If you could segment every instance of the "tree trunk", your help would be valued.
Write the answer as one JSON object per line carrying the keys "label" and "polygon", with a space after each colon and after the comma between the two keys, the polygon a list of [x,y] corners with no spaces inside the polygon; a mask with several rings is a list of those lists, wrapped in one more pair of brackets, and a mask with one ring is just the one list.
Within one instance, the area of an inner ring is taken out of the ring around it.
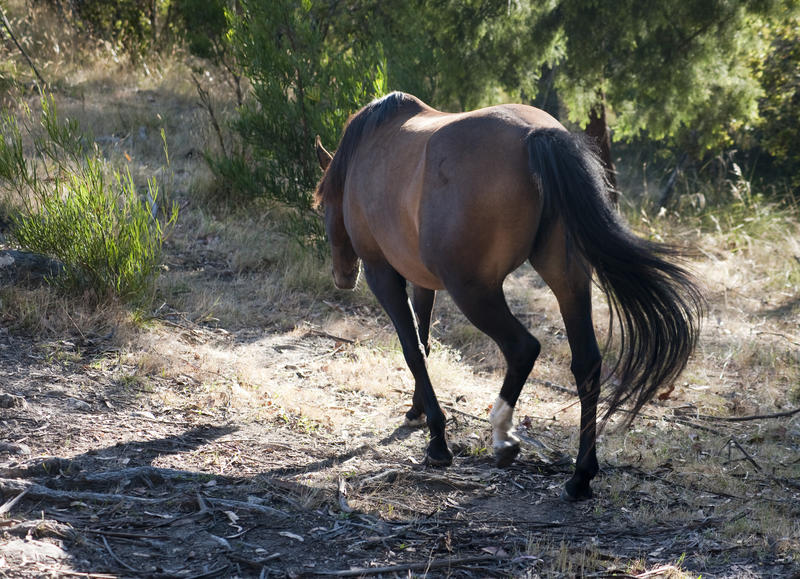
{"label": "tree trunk", "polygon": [[608,181],[611,186],[611,196],[612,202],[616,205],[618,201],[617,183],[615,166],[611,154],[611,138],[610,131],[607,124],[604,98],[601,94],[601,101],[590,111],[589,122],[585,130],[586,134],[597,142],[601,158],[605,168]]}

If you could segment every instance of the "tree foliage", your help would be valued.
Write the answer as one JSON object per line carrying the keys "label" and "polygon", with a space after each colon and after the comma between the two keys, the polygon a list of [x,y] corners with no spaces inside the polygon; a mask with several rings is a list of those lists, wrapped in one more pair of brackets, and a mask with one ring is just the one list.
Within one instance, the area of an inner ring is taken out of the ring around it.
{"label": "tree foliage", "polygon": [[767,151],[787,159],[793,154],[791,137],[796,135],[796,87],[791,89],[797,67],[797,0],[671,0],[600,2],[593,0],[482,0],[409,0],[403,3],[374,0],[302,0],[243,0],[236,14],[229,15],[233,30],[231,38],[245,72],[252,82],[255,101],[243,109],[237,127],[254,153],[267,195],[305,208],[318,174],[312,144],[316,133],[329,145],[334,144],[348,115],[389,88],[411,92],[443,110],[459,110],[509,100],[541,104],[559,96],[555,113],[579,126],[609,122],[616,140],[648,139],[679,148],[693,158],[720,151],[765,122],[775,128],[763,143]]}
{"label": "tree foliage", "polygon": [[561,0],[537,23],[536,34],[562,36],[554,40],[559,56],[556,63],[558,93],[565,100],[570,120],[583,124],[591,110],[603,97],[616,118],[614,126],[616,138],[630,138],[645,132],[652,139],[676,138],[701,149],[730,145],[730,132],[757,121],[757,105],[762,89],[751,65],[753,59],[764,54],[766,45],[760,31],[766,19],[786,8],[783,2],[764,0],[735,1],[725,0],[655,0],[645,3],[628,0],[612,3],[583,0]]}
{"label": "tree foliage", "polygon": [[386,92],[380,47],[371,46],[348,34],[338,34],[338,14],[331,3],[320,1],[273,0],[269,1],[242,0],[238,14],[229,13],[232,25],[232,39],[238,57],[252,84],[255,100],[241,109],[236,128],[253,150],[255,167],[263,177],[265,194],[302,210],[310,209],[312,192],[319,176],[313,145],[316,134],[328,145],[336,143],[343,125],[349,115],[371,99]]}
{"label": "tree foliage", "polygon": [[800,96],[800,14],[792,18],[785,19],[766,30],[770,40],[770,47],[764,60],[757,64],[764,93],[759,110],[762,122],[758,132],[758,140],[762,149],[771,155],[779,169],[790,175],[794,187],[800,187]]}

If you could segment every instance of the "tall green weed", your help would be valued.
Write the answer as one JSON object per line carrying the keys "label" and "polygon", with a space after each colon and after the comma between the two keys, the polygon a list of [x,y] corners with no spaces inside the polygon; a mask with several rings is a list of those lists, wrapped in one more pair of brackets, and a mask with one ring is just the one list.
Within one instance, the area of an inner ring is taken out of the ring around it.
{"label": "tall green weed", "polygon": [[160,210],[158,182],[153,178],[149,180],[144,195],[140,193],[129,172],[111,167],[73,120],[60,121],[52,96],[41,99],[41,112],[37,115],[23,105],[21,114],[17,118],[6,112],[0,119],[0,194],[7,199],[5,205],[19,208],[10,215],[12,238],[21,248],[53,257],[63,263],[63,274],[55,281],[68,290],[79,292],[91,291],[97,298],[115,297],[130,303],[143,303],[150,295],[158,272],[165,230],[174,224],[177,218],[177,204]]}

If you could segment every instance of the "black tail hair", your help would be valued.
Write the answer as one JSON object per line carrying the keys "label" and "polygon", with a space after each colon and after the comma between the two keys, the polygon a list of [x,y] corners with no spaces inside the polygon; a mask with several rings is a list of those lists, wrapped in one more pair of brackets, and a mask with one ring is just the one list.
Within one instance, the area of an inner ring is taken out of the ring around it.
{"label": "black tail hair", "polygon": [[561,217],[571,245],[585,257],[595,270],[598,283],[607,296],[612,316],[620,324],[619,352],[610,374],[618,379],[610,393],[604,397],[607,404],[605,420],[624,406],[630,406],[629,423],[658,390],[673,383],[685,367],[697,343],[706,301],[688,271],[673,262],[681,260],[681,251],[673,246],[648,241],[633,234],[621,220],[610,201],[609,188],[602,163],[587,137],[558,129],[533,130],[527,138],[530,172],[539,181],[543,204],[543,225]]}

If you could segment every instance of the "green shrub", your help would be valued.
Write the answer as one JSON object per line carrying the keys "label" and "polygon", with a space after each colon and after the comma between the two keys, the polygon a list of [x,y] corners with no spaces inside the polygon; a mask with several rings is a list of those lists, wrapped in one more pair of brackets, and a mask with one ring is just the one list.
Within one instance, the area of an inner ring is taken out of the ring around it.
{"label": "green shrub", "polygon": [[[295,209],[287,228],[301,235],[316,235],[318,217],[310,211],[312,194],[320,174],[314,147],[314,135],[320,135],[327,146],[333,149],[348,116],[373,98],[387,92],[380,48],[360,43],[357,38],[343,38],[336,35],[337,12],[329,3],[316,0],[243,0],[236,13],[228,12],[232,26],[232,42],[237,58],[251,82],[255,100],[241,109],[235,127],[249,151],[247,157],[253,160],[250,170],[260,178],[249,180],[258,188],[251,194],[275,200]],[[237,162],[217,164],[222,169],[235,167]]]}
{"label": "green shrub", "polygon": [[[148,181],[146,195],[140,195],[129,172],[122,173],[110,167],[73,121],[59,122],[54,99],[45,97],[41,102],[42,110],[37,122],[29,109],[24,109],[21,122],[7,112],[0,121],[0,190],[7,198],[13,195],[21,210],[11,215],[13,239],[24,249],[54,257],[64,264],[64,273],[57,281],[68,289],[81,292],[89,290],[99,298],[114,296],[129,302],[143,302],[148,296],[158,271],[164,230],[177,220],[177,206],[173,205],[159,221],[158,185],[154,178]],[[29,160],[26,156],[23,135],[32,137],[34,154]]]}

